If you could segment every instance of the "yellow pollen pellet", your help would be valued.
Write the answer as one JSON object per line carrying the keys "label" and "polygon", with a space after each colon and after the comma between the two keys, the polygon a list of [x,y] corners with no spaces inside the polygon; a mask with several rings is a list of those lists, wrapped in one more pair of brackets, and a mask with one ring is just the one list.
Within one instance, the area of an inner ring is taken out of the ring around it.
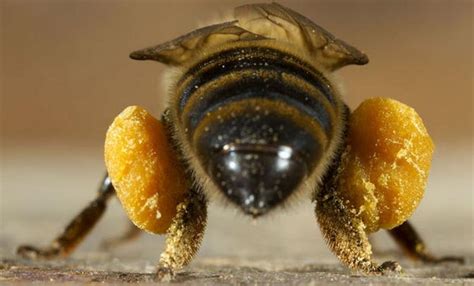
{"label": "yellow pollen pellet", "polygon": [[176,214],[176,206],[183,201],[187,187],[183,169],[167,139],[166,130],[162,123],[154,118],[143,109],[135,106],[130,106],[117,116],[107,132],[105,143],[105,161],[109,175],[118,197],[130,220],[138,227],[151,233],[165,233]]}
{"label": "yellow pollen pellet", "polygon": [[367,232],[374,232],[381,228],[390,229],[399,225],[410,217],[418,205],[423,196],[430,168],[434,145],[421,119],[414,109],[397,101],[386,98],[374,98],[365,101],[353,112],[350,118],[347,147],[342,159],[338,191],[348,200],[351,207],[359,211]]}

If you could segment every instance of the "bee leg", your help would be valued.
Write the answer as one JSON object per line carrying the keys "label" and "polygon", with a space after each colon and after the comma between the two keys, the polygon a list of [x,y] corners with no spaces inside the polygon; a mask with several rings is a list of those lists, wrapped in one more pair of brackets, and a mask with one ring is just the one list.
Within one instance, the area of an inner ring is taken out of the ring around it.
{"label": "bee leg", "polygon": [[97,197],[72,220],[65,229],[48,247],[40,248],[28,245],[19,246],[17,250],[17,254],[25,258],[32,259],[51,259],[62,256],[63,257],[68,256],[73,251],[92,229],[101,217],[105,210],[107,202],[115,193],[115,191],[107,175],[106,175],[98,191]]}
{"label": "bee leg", "polygon": [[129,222],[128,228],[121,236],[109,238],[102,241],[100,248],[104,250],[109,250],[136,239],[144,232],[140,230],[140,229],[133,224],[133,223]]}
{"label": "bee leg", "polygon": [[207,213],[207,202],[205,196],[199,190],[191,189],[185,200],[177,206],[177,213],[170,226],[167,232],[167,236],[165,250],[161,255],[157,272],[156,279],[162,281],[171,279],[176,271],[187,265],[196,254],[199,249],[203,236],[206,225]]}
{"label": "bee leg", "polygon": [[397,227],[390,230],[389,229],[389,233],[392,237],[403,250],[413,259],[422,261],[426,263],[432,263],[451,262],[464,263],[464,258],[460,257],[451,256],[439,257],[434,256],[427,248],[426,245],[422,239],[411,224],[407,221]]}
{"label": "bee leg", "polygon": [[333,253],[346,265],[351,269],[372,275],[380,275],[392,272],[400,272],[402,267],[396,262],[390,260],[379,265],[371,260],[372,253],[370,244],[362,222],[351,210],[346,207],[335,191],[327,192],[323,190],[316,196],[316,214],[319,225],[323,235]]}

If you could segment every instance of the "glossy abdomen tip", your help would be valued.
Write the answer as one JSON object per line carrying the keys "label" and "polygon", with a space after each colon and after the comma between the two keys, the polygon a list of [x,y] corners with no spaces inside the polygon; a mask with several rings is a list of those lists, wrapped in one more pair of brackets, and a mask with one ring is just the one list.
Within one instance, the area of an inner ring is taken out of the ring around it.
{"label": "glossy abdomen tip", "polygon": [[262,215],[286,199],[300,184],[306,176],[307,172],[307,166],[298,155],[294,153],[290,147],[282,146],[247,144],[238,145],[236,144],[225,145],[221,152],[217,153],[210,159],[208,172],[222,193],[238,206],[246,213],[255,217]]}

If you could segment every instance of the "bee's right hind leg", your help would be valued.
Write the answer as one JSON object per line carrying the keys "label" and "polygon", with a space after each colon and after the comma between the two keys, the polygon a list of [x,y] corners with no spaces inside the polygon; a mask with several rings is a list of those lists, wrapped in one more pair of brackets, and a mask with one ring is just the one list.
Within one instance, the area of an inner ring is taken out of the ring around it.
{"label": "bee's right hind leg", "polygon": [[372,260],[372,253],[370,244],[361,219],[354,215],[351,210],[347,208],[340,197],[337,192],[322,190],[316,197],[316,215],[323,235],[333,253],[346,265],[353,270],[362,272],[371,275],[382,275],[397,272],[401,272],[401,267],[396,261],[387,261],[381,264],[378,264]]}
{"label": "bee's right hind leg", "polygon": [[107,175],[106,174],[98,191],[97,197],[72,220],[65,229],[48,247],[40,248],[28,245],[22,245],[17,250],[17,254],[25,258],[32,259],[52,259],[58,257],[63,257],[68,255],[73,251],[92,229],[102,216],[106,208],[108,200],[115,194],[115,191]]}

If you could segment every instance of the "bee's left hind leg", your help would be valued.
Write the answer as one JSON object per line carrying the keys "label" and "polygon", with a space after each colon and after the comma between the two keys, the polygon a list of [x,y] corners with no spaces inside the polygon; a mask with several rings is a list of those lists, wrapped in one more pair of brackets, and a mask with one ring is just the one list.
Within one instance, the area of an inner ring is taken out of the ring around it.
{"label": "bee's left hind leg", "polygon": [[17,254],[25,258],[31,259],[35,259],[39,258],[44,259],[51,259],[62,256],[68,256],[88,234],[100,219],[105,211],[108,202],[111,197],[115,195],[115,191],[107,175],[106,175],[103,180],[95,199],[87,206],[69,223],[61,234],[47,247],[43,248],[39,248],[29,245],[23,245],[17,248]]}
{"label": "bee's left hind leg", "polygon": [[408,221],[407,221],[397,227],[390,230],[389,229],[389,233],[394,239],[401,248],[413,259],[422,261],[426,263],[432,263],[451,262],[464,263],[464,259],[461,257],[449,256],[441,257],[437,257],[430,253],[426,246],[426,245],[414,228]]}
{"label": "bee's left hind leg", "polygon": [[198,251],[202,240],[206,225],[207,217],[207,200],[200,190],[191,189],[187,195],[184,201],[177,206],[177,213],[167,231],[167,236],[165,249],[161,255],[156,276],[157,280],[167,280],[173,277],[175,272],[188,264]]}

